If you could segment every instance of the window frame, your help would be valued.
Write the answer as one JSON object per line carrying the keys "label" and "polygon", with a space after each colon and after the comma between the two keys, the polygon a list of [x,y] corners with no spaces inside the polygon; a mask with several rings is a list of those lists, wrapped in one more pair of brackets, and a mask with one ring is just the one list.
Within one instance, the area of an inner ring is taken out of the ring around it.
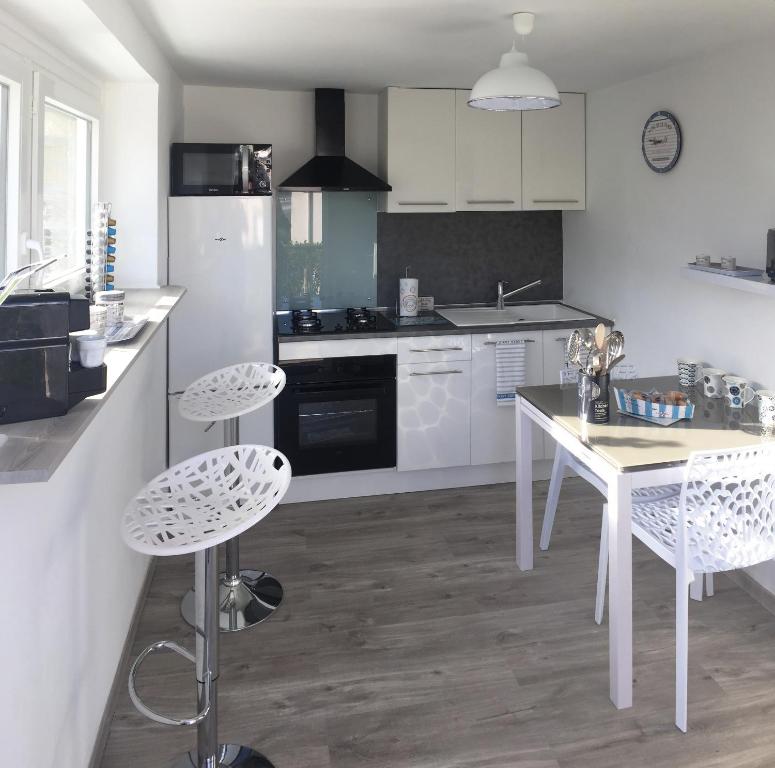
{"label": "window frame", "polygon": [[24,248],[31,225],[30,193],[31,187],[31,142],[30,123],[22,105],[29,104],[32,97],[32,86],[33,72],[29,62],[9,49],[0,46],[0,83],[8,87],[7,151],[5,162],[6,177],[5,192],[5,231],[0,231],[0,235],[5,241],[5,272],[30,262],[29,252]]}
{"label": "window frame", "polygon": [[[90,182],[89,207],[98,200],[99,154],[99,103],[90,96],[66,81],[55,79],[47,72],[35,71],[33,75],[32,142],[32,170],[33,192],[32,196],[30,238],[42,242],[43,235],[43,188],[44,130],[45,108],[47,104],[88,121],[90,137],[90,161],[89,166]],[[79,262],[66,270],[55,270],[42,281],[42,287],[49,288],[82,281],[86,255],[84,251]],[[32,257],[28,251],[26,264],[32,262]]]}

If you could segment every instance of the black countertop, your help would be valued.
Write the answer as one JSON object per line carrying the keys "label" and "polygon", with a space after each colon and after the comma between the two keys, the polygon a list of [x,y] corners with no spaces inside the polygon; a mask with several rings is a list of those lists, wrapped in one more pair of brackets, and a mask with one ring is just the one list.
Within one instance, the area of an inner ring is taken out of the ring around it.
{"label": "black countertop", "polygon": [[[525,332],[538,330],[571,329],[582,327],[591,327],[601,322],[612,327],[615,321],[560,301],[541,301],[539,302],[525,302],[518,304],[507,304],[507,306],[527,306],[537,304],[560,304],[580,312],[588,314],[589,318],[557,321],[545,321],[523,322],[485,326],[457,326],[441,317],[435,312],[422,312],[416,319],[421,322],[411,325],[405,324],[410,318],[400,318],[401,324],[397,324],[398,319],[394,312],[383,311],[382,314],[393,322],[394,327],[390,329],[361,332],[342,332],[284,335],[278,334],[278,320],[288,316],[288,312],[278,312],[275,316],[275,339],[277,343],[291,343],[304,341],[383,338],[407,336],[415,337],[426,336]],[[431,317],[434,322],[425,324]]]}

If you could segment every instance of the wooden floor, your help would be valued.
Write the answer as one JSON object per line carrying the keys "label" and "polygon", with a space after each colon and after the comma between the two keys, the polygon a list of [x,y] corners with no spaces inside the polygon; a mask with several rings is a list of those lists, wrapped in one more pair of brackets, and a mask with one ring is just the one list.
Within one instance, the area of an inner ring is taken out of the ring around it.
{"label": "wooden floor", "polygon": [[[775,767],[775,618],[726,578],[718,577],[716,597],[690,607],[689,734],[683,736],[673,726],[674,664],[673,572],[636,542],[634,556],[635,707],[617,712],[608,699],[607,628],[593,624],[593,603],[601,498],[579,479],[565,482],[551,551],[537,555],[535,571],[521,574],[514,565],[514,488],[508,485],[282,506],[243,538],[244,565],[267,567],[285,584],[285,601],[274,618],[249,631],[221,637],[220,738],[257,747],[280,768],[715,768]],[[196,743],[194,730],[155,725],[136,713],[124,691],[118,702],[102,764],[106,768],[161,766]],[[163,637],[192,644],[192,633],[179,617],[178,600],[193,580],[193,559],[182,557],[159,561],[133,650]],[[182,714],[194,710],[193,667],[166,654],[146,665],[140,690],[153,707]],[[541,509],[547,484],[535,484],[536,507]]]}

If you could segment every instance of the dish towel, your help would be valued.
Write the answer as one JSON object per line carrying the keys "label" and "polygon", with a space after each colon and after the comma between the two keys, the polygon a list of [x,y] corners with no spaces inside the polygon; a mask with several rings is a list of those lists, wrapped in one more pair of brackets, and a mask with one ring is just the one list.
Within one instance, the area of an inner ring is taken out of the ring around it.
{"label": "dish towel", "polygon": [[504,406],[515,405],[515,388],[526,384],[526,343],[522,340],[508,340],[497,342],[495,347],[496,367],[496,401],[498,406]]}

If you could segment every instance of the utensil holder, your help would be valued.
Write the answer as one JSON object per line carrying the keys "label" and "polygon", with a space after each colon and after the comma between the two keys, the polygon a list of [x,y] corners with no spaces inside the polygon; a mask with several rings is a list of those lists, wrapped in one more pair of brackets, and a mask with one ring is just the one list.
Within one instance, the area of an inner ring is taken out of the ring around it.
{"label": "utensil holder", "polygon": [[578,414],[581,421],[593,424],[601,424],[608,423],[610,416],[609,391],[610,377],[608,373],[602,374],[589,374],[581,371],[578,382]]}

